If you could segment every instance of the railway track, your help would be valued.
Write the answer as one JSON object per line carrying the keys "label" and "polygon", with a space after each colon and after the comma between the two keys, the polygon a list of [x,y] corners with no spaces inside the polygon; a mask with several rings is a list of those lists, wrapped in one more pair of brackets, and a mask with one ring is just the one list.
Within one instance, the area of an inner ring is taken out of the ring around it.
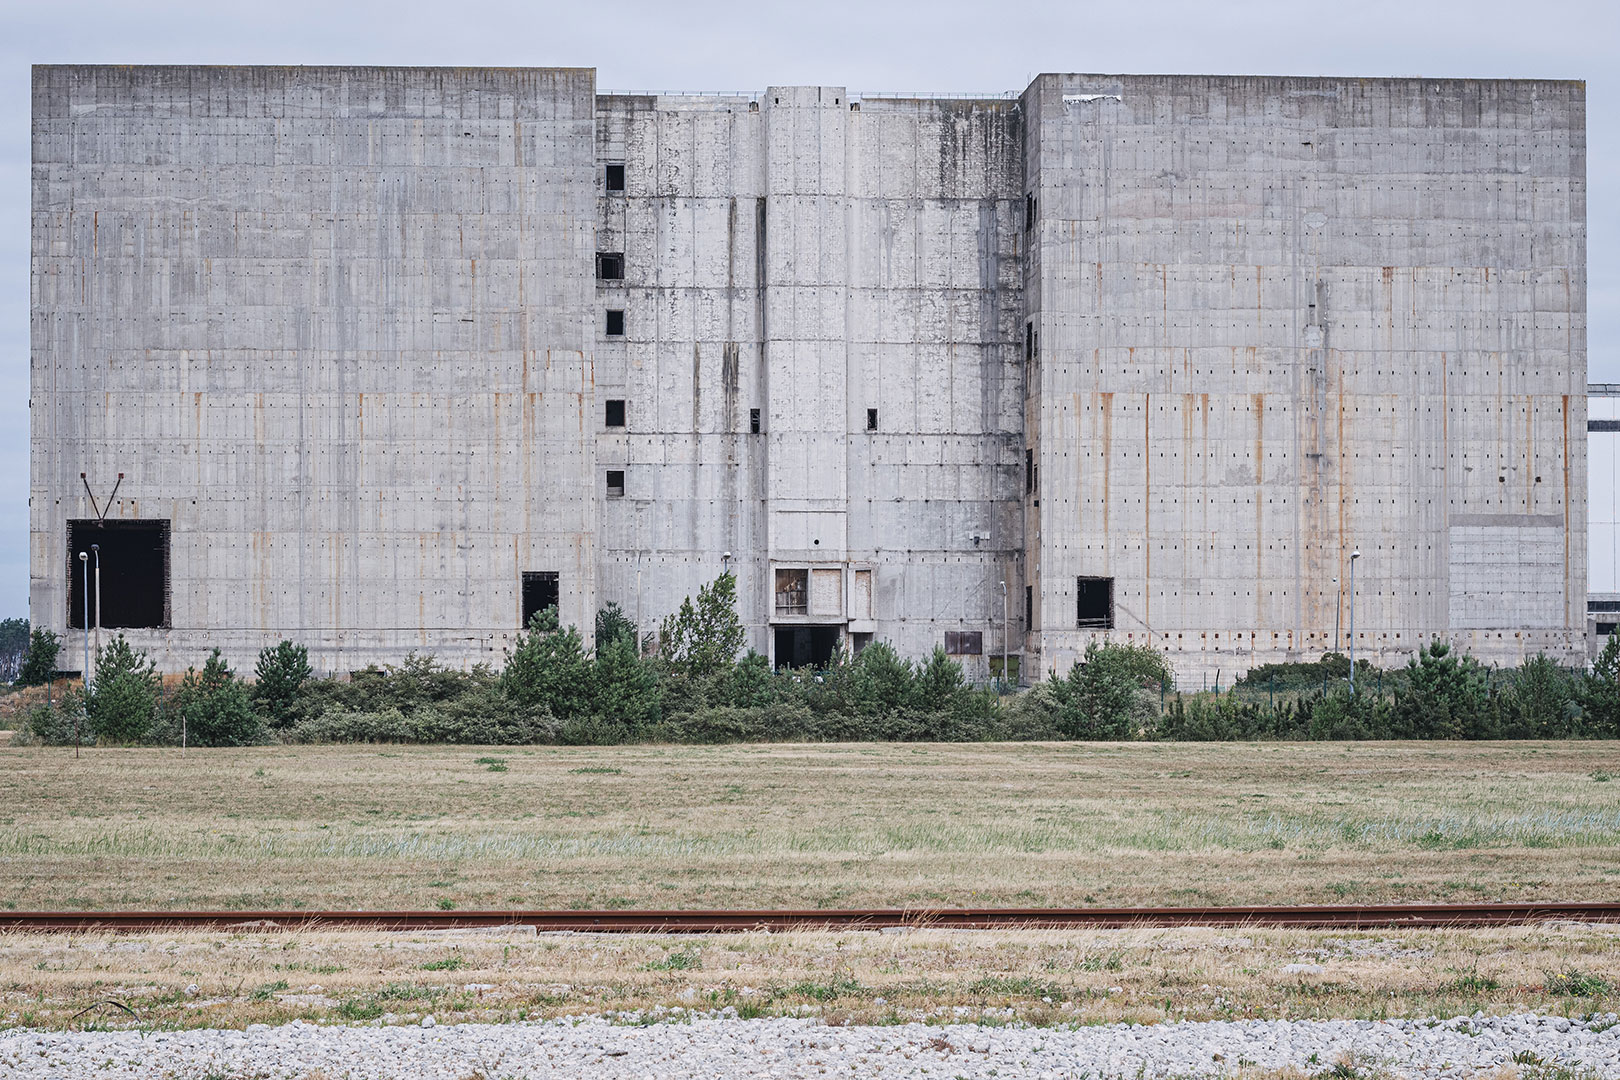
{"label": "railway track", "polygon": [[1025,929],[1167,927],[1175,926],[1339,929],[1506,926],[1552,921],[1620,922],[1620,902],[1535,902],[1531,903],[1125,908],[942,908],[839,910],[386,911],[0,912],[0,932],[136,932],[202,930],[234,932],[303,929],[356,929],[408,931],[530,926],[541,932],[646,933],[717,933],[758,931],[879,929],[899,927],[954,929]]}

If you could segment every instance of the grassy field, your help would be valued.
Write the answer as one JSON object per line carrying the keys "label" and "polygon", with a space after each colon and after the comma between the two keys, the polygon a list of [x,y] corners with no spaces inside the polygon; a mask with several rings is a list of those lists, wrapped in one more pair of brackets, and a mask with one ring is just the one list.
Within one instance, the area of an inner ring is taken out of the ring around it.
{"label": "grassy field", "polygon": [[1610,742],[1478,744],[1245,744],[751,745],[705,748],[258,747],[233,750],[136,750],[0,748],[0,904],[12,909],[215,908],[791,907],[1369,902],[1616,898],[1620,887],[1620,744]]}
{"label": "grassy field", "polygon": [[634,1014],[627,1023],[730,1008],[741,1016],[812,1015],[830,1022],[885,1023],[914,1020],[1052,1025],[1206,1019],[1436,1016],[1533,1010],[1582,1017],[1616,1008],[1620,945],[1615,928],[1564,924],[1531,928],[1346,934],[1298,931],[1137,930],[1092,932],[760,934],[690,937],[317,933],[0,936],[0,1028],[110,1026],[147,1028],[240,1027],[253,1022],[410,1023],[429,1013],[441,1022],[516,1020],[591,1013]]}

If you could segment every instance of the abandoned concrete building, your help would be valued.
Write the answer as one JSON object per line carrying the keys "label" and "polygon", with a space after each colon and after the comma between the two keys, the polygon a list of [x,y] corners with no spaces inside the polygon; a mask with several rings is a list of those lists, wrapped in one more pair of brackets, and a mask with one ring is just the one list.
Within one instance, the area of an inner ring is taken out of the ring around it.
{"label": "abandoned concrete building", "polygon": [[1042,74],[1019,95],[953,98],[858,94],[820,85],[701,95],[599,93],[593,70],[41,66],[33,71],[31,615],[37,626],[118,628],[170,670],[198,663],[215,644],[239,667],[282,636],[307,644],[318,670],[343,670],[430,650],[451,664],[496,663],[530,613],[551,603],[585,632],[610,601],[647,629],[723,570],[734,571],[751,644],[781,664],[805,664],[883,638],[915,658],[942,644],[982,679],[1008,654],[1026,680],[1066,668],[1098,636],[1163,647],[1185,686],[1338,647],[1392,665],[1435,636],[1505,664],[1539,650],[1574,661],[1586,651],[1585,92],[1581,82]]}

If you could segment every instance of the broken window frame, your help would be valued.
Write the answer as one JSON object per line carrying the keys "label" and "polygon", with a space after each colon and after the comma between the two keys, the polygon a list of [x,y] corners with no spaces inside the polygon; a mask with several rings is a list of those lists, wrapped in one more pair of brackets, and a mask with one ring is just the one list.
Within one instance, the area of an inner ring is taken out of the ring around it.
{"label": "broken window frame", "polygon": [[623,252],[599,252],[596,255],[597,280],[602,281],[623,281],[625,277],[625,257]]}
{"label": "broken window frame", "polygon": [[625,494],[625,470],[608,469],[606,473],[606,494],[608,498],[623,498]]}
{"label": "broken window frame", "polygon": [[1112,630],[1115,624],[1115,600],[1114,577],[1080,575],[1076,580],[1076,625],[1078,629],[1093,629]]}
{"label": "broken window frame", "polygon": [[773,612],[777,616],[809,616],[809,567],[777,567],[773,576],[774,592]]}

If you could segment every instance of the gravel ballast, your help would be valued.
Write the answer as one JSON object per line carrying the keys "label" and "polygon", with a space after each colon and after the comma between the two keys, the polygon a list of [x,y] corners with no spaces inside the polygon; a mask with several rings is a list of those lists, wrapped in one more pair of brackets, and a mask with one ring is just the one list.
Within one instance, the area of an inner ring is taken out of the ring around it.
{"label": "gravel ballast", "polygon": [[1398,1075],[1455,1077],[1496,1070],[1522,1052],[1588,1076],[1620,1078],[1620,1028],[1610,1014],[1587,1022],[1539,1015],[1388,1021],[1245,1021],[1098,1026],[1075,1029],[962,1025],[830,1026],[804,1018],[743,1020],[711,1016],[628,1027],[595,1017],[530,1023],[351,1027],[293,1024],[239,1030],[58,1032],[12,1031],[0,1034],[0,1075],[20,1078],[214,1076],[298,1079],[317,1072],[330,1080],[482,1077],[589,1078],[763,1077],[1004,1078],[1219,1076],[1252,1066],[1322,1072],[1339,1062],[1382,1068]]}

